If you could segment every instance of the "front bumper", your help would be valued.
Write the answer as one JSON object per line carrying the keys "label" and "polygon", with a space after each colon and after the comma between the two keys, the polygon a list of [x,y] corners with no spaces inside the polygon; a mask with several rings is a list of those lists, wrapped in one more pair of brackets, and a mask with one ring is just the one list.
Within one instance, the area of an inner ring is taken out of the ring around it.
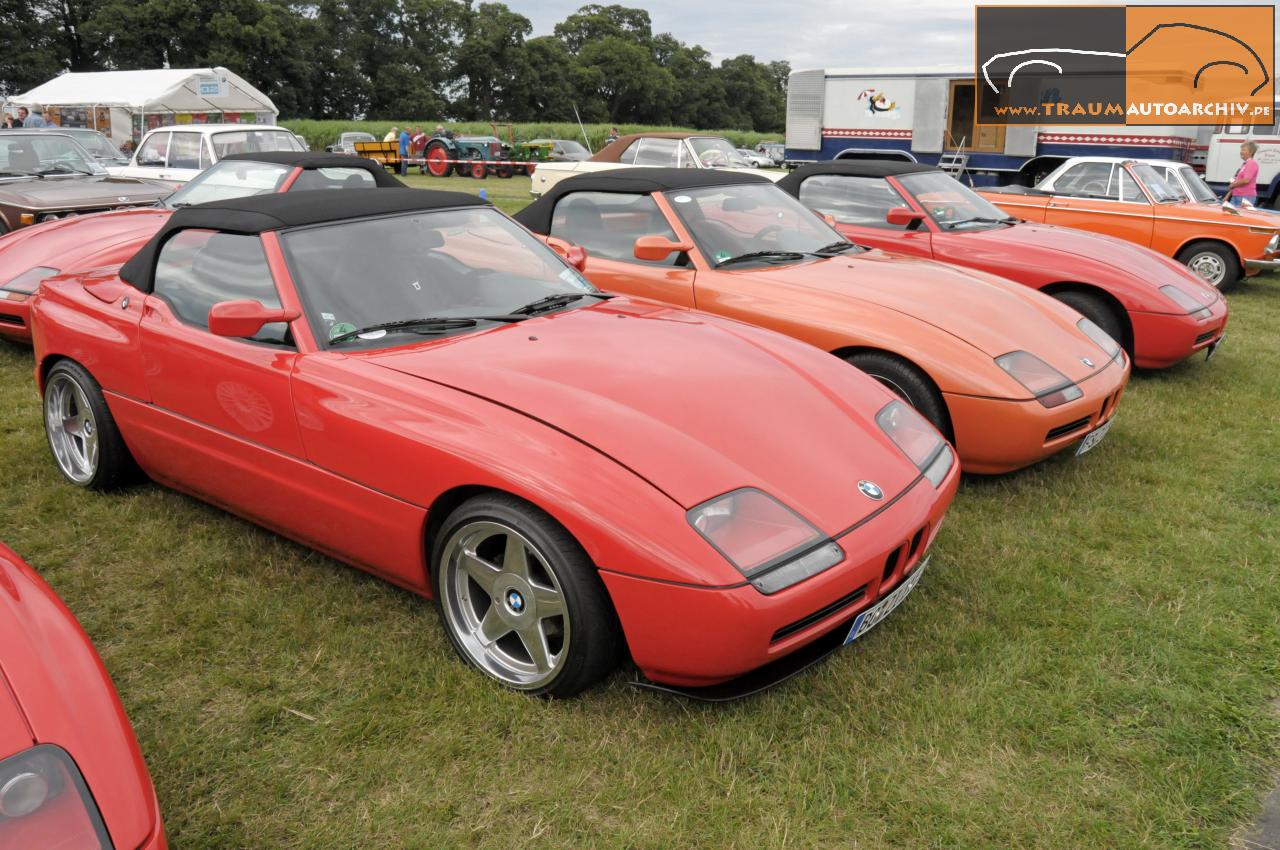
{"label": "front bumper", "polygon": [[1083,393],[1080,399],[1048,409],[1035,400],[1008,400],[944,393],[956,438],[956,444],[964,471],[979,474],[1002,474],[1029,466],[1068,448],[1114,415],[1130,373],[1129,361],[1126,356],[1122,365],[1113,364],[1078,384]]}
{"label": "front bumper", "polygon": [[619,616],[631,655],[644,678],[685,691],[721,685],[796,654],[799,667],[777,677],[765,670],[758,685],[722,688],[719,693],[738,697],[782,681],[830,652],[825,646],[809,661],[801,651],[837,631],[842,638],[855,616],[876,603],[916,568],[932,543],[959,484],[959,464],[955,464],[938,489],[922,478],[876,515],[836,539],[847,554],[844,562],[769,597],[747,584],[716,588],[660,582],[602,569],[600,573]]}
{"label": "front bumper", "polygon": [[1280,270],[1280,259],[1251,259],[1244,262],[1245,269],[1250,273],[1267,272]]}
{"label": "front bumper", "polygon": [[29,344],[32,340],[30,325],[30,309],[31,297],[20,293],[0,291],[0,338]]}
{"label": "front bumper", "polygon": [[1210,315],[1198,320],[1189,315],[1175,315],[1156,313],[1130,312],[1133,329],[1135,365],[1139,368],[1150,369],[1167,368],[1210,346],[1223,336],[1227,324],[1229,312],[1225,299],[1220,298],[1209,307]]}

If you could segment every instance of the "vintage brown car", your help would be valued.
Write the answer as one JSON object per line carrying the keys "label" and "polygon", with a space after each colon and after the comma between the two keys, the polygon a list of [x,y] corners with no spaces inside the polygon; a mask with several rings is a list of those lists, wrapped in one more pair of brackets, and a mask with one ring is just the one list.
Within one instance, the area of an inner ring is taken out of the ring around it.
{"label": "vintage brown car", "polygon": [[[110,176],[94,157],[68,135],[47,130],[25,130],[0,132],[0,235],[42,221],[119,208],[152,205],[170,193],[170,189],[144,180]],[[4,270],[0,269],[0,281]]]}

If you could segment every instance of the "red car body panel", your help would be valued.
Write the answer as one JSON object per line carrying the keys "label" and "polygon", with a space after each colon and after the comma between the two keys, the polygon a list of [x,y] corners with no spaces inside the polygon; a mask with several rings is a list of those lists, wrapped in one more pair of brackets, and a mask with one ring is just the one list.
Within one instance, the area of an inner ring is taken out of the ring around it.
{"label": "red car body panel", "polygon": [[[35,744],[56,744],[72,757],[88,785],[115,847],[159,850],[166,847],[156,796],[133,731],[103,665],[83,629],[45,582],[12,551],[0,544],[0,758],[7,758]],[[53,847],[44,833],[22,835],[23,842],[4,847]],[[68,807],[67,816],[73,817],[77,807]],[[6,835],[0,826],[0,840]]]}
{"label": "red car body panel", "polygon": [[[852,241],[901,254],[928,258],[997,275],[1039,290],[1054,291],[1055,286],[1076,284],[1103,292],[1122,307],[1129,320],[1134,364],[1141,368],[1166,368],[1213,344],[1224,332],[1228,317],[1227,301],[1182,264],[1146,248],[1115,237],[1063,227],[1027,222],[985,230],[946,231],[927,216],[916,231],[837,223],[836,229]],[[1159,290],[1161,285],[1173,285],[1210,309],[1211,315],[1197,319]],[[913,210],[924,213],[924,207],[902,183],[892,176],[885,178]]]}
{"label": "red car body panel", "polygon": [[[646,677],[674,683],[724,681],[833,631],[877,600],[885,553],[922,528],[936,528],[957,487],[958,463],[935,489],[875,423],[875,413],[895,397],[874,381],[809,345],[729,320],[625,298],[405,347],[345,353],[318,349],[304,318],[292,322],[296,352],[214,336],[176,320],[164,301],[121,284],[110,269],[84,278],[68,275],[46,279],[35,299],[33,331],[39,383],[52,361],[69,356],[98,379],[129,450],[150,476],[423,595],[431,595],[426,544],[428,529],[452,493],[481,487],[511,493],[546,510],[576,538],[605,577],[626,634],[644,648],[634,658]],[[687,508],[743,486],[756,486],[782,500],[830,536],[859,525],[844,563],[769,597],[757,591],[691,527]],[[698,653],[677,652],[650,637],[670,621],[667,590],[675,585],[700,594],[707,607],[698,621],[706,636],[775,629],[863,586],[865,594],[778,646],[717,640]],[[299,301],[274,232],[261,237],[283,305]],[[907,493],[868,519],[876,506],[857,491],[859,478],[874,478],[889,496]]]}

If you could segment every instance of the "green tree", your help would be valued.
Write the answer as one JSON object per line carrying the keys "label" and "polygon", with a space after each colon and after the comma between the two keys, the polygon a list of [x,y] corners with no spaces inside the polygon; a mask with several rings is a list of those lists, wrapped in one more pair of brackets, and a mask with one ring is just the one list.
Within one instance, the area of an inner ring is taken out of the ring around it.
{"label": "green tree", "polygon": [[4,50],[0,50],[0,94],[8,95],[19,94],[44,82],[66,68],[65,57],[68,53],[65,45],[57,42],[58,30],[38,4],[29,0],[0,0],[0,32],[6,33]]}
{"label": "green tree", "polygon": [[455,52],[454,76],[459,78],[463,96],[454,105],[453,114],[465,120],[489,120],[508,117],[520,110],[525,93],[523,81],[529,77],[532,70],[524,40],[532,29],[529,19],[511,11],[502,3],[482,3],[463,23],[462,39]]}

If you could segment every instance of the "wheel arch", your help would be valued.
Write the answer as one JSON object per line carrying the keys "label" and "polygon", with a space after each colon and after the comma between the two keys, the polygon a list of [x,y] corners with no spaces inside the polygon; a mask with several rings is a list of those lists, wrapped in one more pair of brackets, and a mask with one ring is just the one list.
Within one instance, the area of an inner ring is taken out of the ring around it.
{"label": "wheel arch", "polygon": [[44,356],[39,363],[36,371],[37,383],[37,391],[43,395],[47,379],[49,373],[56,364],[64,360],[70,360],[80,365],[88,371],[87,367],[80,364],[72,358],[66,355],[58,353],[53,353]]}
{"label": "wheel arch", "polygon": [[930,372],[917,362],[894,351],[869,345],[851,345],[832,350],[831,354],[843,360],[860,353],[871,353],[883,355],[899,361],[918,371],[923,378],[927,381],[942,403],[942,409],[946,419],[946,431],[943,436],[955,446],[955,437],[954,426],[946,399],[937,381]]}
{"label": "wheel arch", "polygon": [[1038,290],[1051,297],[1066,292],[1074,292],[1100,298],[1108,305],[1122,326],[1125,336],[1121,343],[1128,356],[1132,359],[1135,344],[1133,327],[1129,312],[1115,296],[1106,290],[1093,284],[1076,281],[1059,281],[1042,287]]}
{"label": "wheel arch", "polygon": [[1245,268],[1244,259],[1236,246],[1227,240],[1214,236],[1193,236],[1185,239],[1177,246],[1173,253],[1174,259],[1190,246],[1199,243],[1211,243],[1225,248],[1231,252],[1242,272]]}

